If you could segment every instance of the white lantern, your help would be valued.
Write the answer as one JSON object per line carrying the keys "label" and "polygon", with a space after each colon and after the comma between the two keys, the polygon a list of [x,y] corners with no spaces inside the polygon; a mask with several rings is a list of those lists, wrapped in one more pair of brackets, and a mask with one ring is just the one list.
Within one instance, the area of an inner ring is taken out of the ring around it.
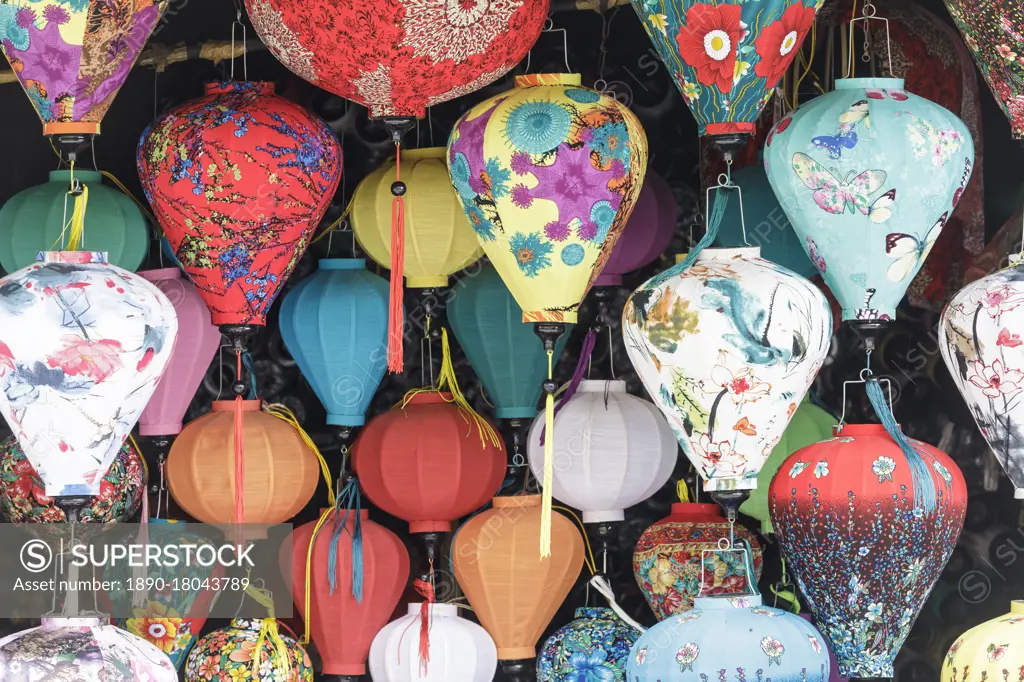
{"label": "white lantern", "polygon": [[419,654],[421,620],[419,603],[409,603],[407,615],[389,623],[375,637],[371,646],[368,663],[371,679],[386,682],[422,681],[427,682],[492,682],[497,668],[497,651],[494,642],[482,627],[459,616],[457,606],[450,604],[429,604],[429,661],[423,670]]}
{"label": "white lantern", "polygon": [[[625,381],[582,381],[576,393],[557,413],[553,435],[554,457],[553,497],[582,511],[584,523],[603,523],[624,520],[624,509],[646,500],[668,481],[676,464],[678,445],[673,432],[655,404],[627,393]],[[534,475],[542,479],[544,466],[544,447],[540,440],[545,421],[542,415],[535,420],[529,435],[528,457]]]}

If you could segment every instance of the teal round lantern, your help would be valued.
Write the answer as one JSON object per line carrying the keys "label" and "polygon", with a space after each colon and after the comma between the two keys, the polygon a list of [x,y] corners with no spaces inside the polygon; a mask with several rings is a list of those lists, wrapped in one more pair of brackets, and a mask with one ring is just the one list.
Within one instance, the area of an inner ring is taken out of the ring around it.
{"label": "teal round lantern", "polygon": [[780,121],[767,138],[764,157],[768,180],[810,259],[841,304],[843,320],[877,321],[894,319],[897,305],[929,254],[967,186],[974,163],[974,145],[966,126],[953,113],[930,101],[905,91],[903,79],[858,78],[837,80],[834,91],[811,100]]}
{"label": "teal round lantern", "polygon": [[[714,243],[717,247],[741,247],[747,244],[761,248],[761,257],[791,270],[802,277],[810,278],[819,273],[805,252],[791,224],[786,212],[779,203],[768,181],[763,165],[759,163],[732,172],[732,180],[742,191],[743,216],[746,227],[746,243],[744,237],[739,203],[734,197],[729,200]],[[715,192],[713,204],[730,195],[722,192]]]}
{"label": "teal round lantern", "polygon": [[279,316],[280,330],[284,344],[327,411],[327,424],[352,428],[365,424],[365,414],[387,367],[387,343],[389,284],[385,279],[368,271],[364,259],[321,259],[316,272],[293,287],[284,297]]}
{"label": "teal round lantern", "polygon": [[[63,227],[71,218],[75,201],[68,193],[71,182],[71,170],[56,170],[49,173],[49,182],[29,188],[13,196],[0,210],[0,264],[6,272],[11,273],[34,263],[38,251],[49,251],[60,246]],[[100,172],[76,170],[73,177],[88,188],[88,199],[84,222],[82,250],[106,252],[109,263],[133,272],[141,265],[147,254],[149,237],[148,223],[132,199],[119,190],[103,184]]]}
{"label": "teal round lantern", "polygon": [[538,657],[538,682],[563,682],[568,681],[593,682],[626,682],[625,671],[631,648],[642,632],[622,621],[611,608],[578,608],[575,613],[575,618],[547,639]]}
{"label": "teal round lantern", "polygon": [[[454,296],[448,304],[448,319],[458,342],[484,386],[488,399],[495,407],[495,417],[499,419],[531,419],[536,416],[543,383],[547,376],[547,357],[534,332],[534,324],[522,322],[522,310],[494,268],[485,264],[477,274],[468,274],[453,288]],[[555,345],[553,358],[557,361],[572,330],[571,323]]]}

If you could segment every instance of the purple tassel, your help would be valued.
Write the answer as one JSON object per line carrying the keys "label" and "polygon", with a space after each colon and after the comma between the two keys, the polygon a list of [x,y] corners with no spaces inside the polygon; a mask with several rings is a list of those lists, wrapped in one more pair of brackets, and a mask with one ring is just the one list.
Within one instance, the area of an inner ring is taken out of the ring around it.
{"label": "purple tassel", "polygon": [[[561,408],[573,397],[584,377],[585,372],[596,343],[597,334],[594,329],[590,329],[585,336],[577,366],[567,388],[555,408],[554,413],[556,417]],[[545,440],[545,429],[543,426],[540,437],[540,444],[544,446]]]}

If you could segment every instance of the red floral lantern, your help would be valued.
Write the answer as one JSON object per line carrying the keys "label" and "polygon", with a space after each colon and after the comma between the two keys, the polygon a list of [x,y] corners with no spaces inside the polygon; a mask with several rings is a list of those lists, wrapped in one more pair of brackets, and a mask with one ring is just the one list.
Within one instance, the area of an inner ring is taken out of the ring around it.
{"label": "red floral lantern", "polygon": [[781,465],[769,488],[769,510],[777,537],[820,631],[828,638],[837,657],[840,677],[892,678],[894,660],[934,584],[953,551],[963,525],[968,497],[962,472],[946,454],[929,445],[911,440],[910,444],[927,467],[928,484],[935,485],[935,506],[915,501],[915,487],[923,483],[912,476],[913,463],[881,424],[843,426],[838,437],[798,450]]}

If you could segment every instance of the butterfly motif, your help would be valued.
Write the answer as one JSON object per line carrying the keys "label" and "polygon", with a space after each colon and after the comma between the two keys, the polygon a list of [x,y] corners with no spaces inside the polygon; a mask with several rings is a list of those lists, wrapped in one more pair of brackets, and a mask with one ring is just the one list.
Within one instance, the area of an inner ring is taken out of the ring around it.
{"label": "butterfly motif", "polygon": [[971,159],[967,158],[965,161],[965,168],[960,185],[954,194],[952,204],[954,208],[957,206],[964,192],[971,175],[972,169]]}
{"label": "butterfly motif", "polygon": [[933,166],[945,166],[949,161],[963,146],[964,136],[959,132],[953,129],[938,129],[929,122],[914,115],[906,113],[911,122],[907,126],[909,138],[914,155],[920,159],[930,154]]}
{"label": "butterfly motif", "polygon": [[865,90],[868,98],[875,99],[883,99],[890,98],[896,101],[905,101],[909,98],[905,91],[897,89],[881,89],[869,88]]}
{"label": "butterfly motif", "polygon": [[858,210],[865,215],[870,213],[872,203],[869,198],[884,185],[887,176],[884,170],[868,170],[858,174],[854,170],[845,179],[836,175],[833,170],[827,169],[804,153],[796,153],[793,158],[793,169],[801,180],[809,189],[814,190],[813,200],[822,209],[833,214],[842,214],[849,210],[854,213]]}
{"label": "butterfly motif", "polygon": [[889,234],[886,238],[886,252],[889,257],[897,260],[888,267],[887,273],[889,280],[893,282],[901,282],[917,272],[935,244],[948,218],[948,212],[943,214],[928,232],[923,240],[911,235],[900,233]]}
{"label": "butterfly motif", "polygon": [[819,149],[823,149],[832,160],[837,160],[841,158],[843,149],[853,149],[859,141],[855,126],[864,121],[866,128],[870,129],[869,105],[866,99],[855,103],[839,117],[840,124],[833,135],[825,135],[812,138],[812,144]]}
{"label": "butterfly motif", "polygon": [[756,425],[750,423],[748,417],[743,417],[733,426],[733,430],[748,436],[757,436]]}
{"label": "butterfly motif", "polygon": [[874,200],[869,208],[868,214],[872,223],[879,224],[887,222],[892,215],[892,207],[896,200],[896,189],[893,188]]}
{"label": "butterfly motif", "polygon": [[1005,346],[1010,348],[1014,348],[1023,345],[1021,340],[1019,334],[1010,332],[1007,328],[1003,328],[999,333],[996,342],[996,346]]}
{"label": "butterfly motif", "polygon": [[807,236],[805,241],[809,258],[819,272],[824,273],[826,272],[827,268],[825,261],[818,251],[815,241],[809,236]]}

